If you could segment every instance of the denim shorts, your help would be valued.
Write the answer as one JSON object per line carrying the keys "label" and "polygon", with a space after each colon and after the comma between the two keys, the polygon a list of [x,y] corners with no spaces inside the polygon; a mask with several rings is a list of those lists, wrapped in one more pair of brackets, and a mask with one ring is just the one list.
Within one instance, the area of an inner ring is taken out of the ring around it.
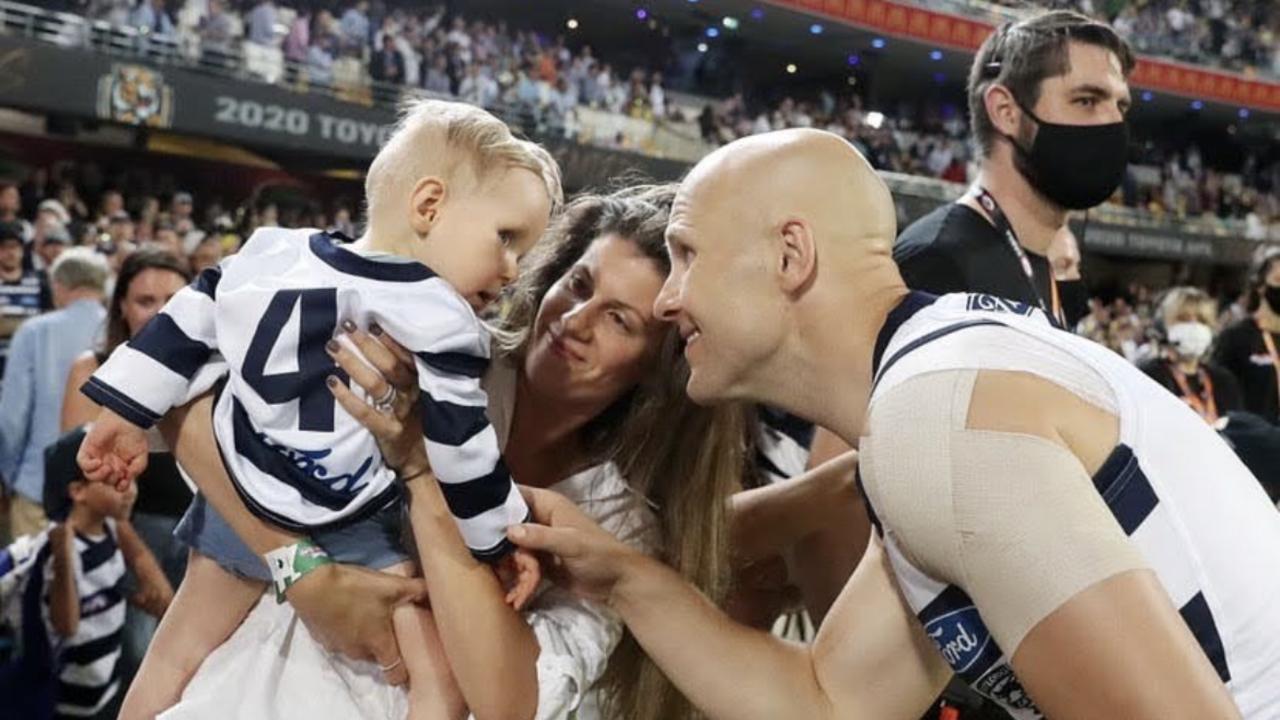
{"label": "denim shorts", "polygon": [[[402,501],[396,500],[364,519],[340,527],[315,531],[309,537],[337,562],[357,565],[376,570],[381,570],[411,559],[402,542]],[[265,562],[245,544],[226,522],[202,496],[197,495],[174,531],[174,536],[192,549],[218,562],[220,566],[243,578],[268,582],[272,579]]]}

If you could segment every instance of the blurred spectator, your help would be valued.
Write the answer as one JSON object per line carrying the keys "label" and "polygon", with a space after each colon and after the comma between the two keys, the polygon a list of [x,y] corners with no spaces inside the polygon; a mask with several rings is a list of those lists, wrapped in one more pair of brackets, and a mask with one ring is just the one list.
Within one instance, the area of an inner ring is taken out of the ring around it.
{"label": "blurred spectator", "polygon": [[1273,248],[1259,259],[1251,272],[1248,309],[1252,316],[1238,321],[1222,331],[1213,355],[1214,362],[1234,374],[1240,385],[1246,410],[1262,417],[1272,423],[1280,423],[1280,248]]}
{"label": "blurred spectator", "polygon": [[71,238],[65,226],[50,216],[38,217],[35,227],[36,231],[31,246],[34,251],[35,257],[30,264],[35,269],[42,271],[47,270],[66,247],[71,244]]}
{"label": "blurred spectator", "polygon": [[275,27],[277,20],[277,9],[273,0],[258,0],[247,16],[247,40],[260,46],[275,46]]}
{"label": "blurred spectator", "polygon": [[1205,292],[1193,287],[1176,287],[1168,290],[1157,311],[1160,329],[1159,354],[1139,364],[1139,368],[1170,391],[1181,398],[1210,424],[1215,423],[1229,412],[1243,409],[1239,387],[1231,373],[1205,360],[1214,339],[1214,323],[1216,319],[1216,304]]}
{"label": "blurred spectator", "polygon": [[0,223],[16,223],[24,242],[29,242],[33,234],[33,228],[31,224],[19,216],[22,209],[22,201],[19,189],[14,183],[0,182]]}
{"label": "blurred spectator", "polygon": [[201,49],[206,62],[216,65],[228,65],[234,52],[233,42],[235,38],[236,25],[226,10],[224,0],[209,0],[208,11],[201,19],[197,30],[201,41]]}
{"label": "blurred spectator", "polygon": [[46,520],[41,505],[44,476],[44,449],[58,437],[59,419],[67,375],[75,358],[91,346],[105,316],[103,301],[109,270],[102,257],[89,249],[74,249],[63,253],[50,270],[53,300],[58,310],[24,322],[13,337],[0,394],[0,473],[11,495],[11,529],[14,535],[35,534],[44,527]]}
{"label": "blurred spectator", "polygon": [[144,33],[156,38],[171,38],[174,34],[174,24],[165,9],[165,0],[141,0],[130,16],[129,24]]}
{"label": "blurred spectator", "polygon": [[183,191],[176,192],[171,201],[169,213],[171,222],[176,225],[192,220],[193,208],[193,199],[190,193]]}
{"label": "blurred spectator", "polygon": [[[382,47],[373,57],[370,64],[370,71],[373,79],[380,82],[399,84],[404,84],[406,60],[395,46],[395,38],[389,34],[383,36]],[[448,93],[448,81],[446,76],[444,92]]]}
{"label": "blurred spectator", "polygon": [[4,370],[10,347],[10,340],[25,321],[50,309],[53,303],[51,294],[43,273],[27,267],[24,261],[25,245],[21,236],[21,230],[14,222],[0,223],[0,375]]}
{"label": "blurred spectator", "polygon": [[223,250],[221,236],[211,235],[201,240],[190,254],[188,260],[193,274],[197,274],[210,267],[217,265],[222,258]]}
{"label": "blurred spectator", "polygon": [[129,246],[135,238],[135,226],[128,213],[122,210],[112,214],[109,219],[107,230],[111,243],[117,248]]}
{"label": "blurred spectator", "polygon": [[163,221],[157,224],[151,239],[147,244],[179,257],[184,256],[182,241],[173,224],[167,221]]}
{"label": "blurred spectator", "polygon": [[123,195],[117,190],[107,190],[100,195],[98,214],[94,221],[99,227],[105,230],[109,223],[112,217],[124,212],[125,205]]}
{"label": "blurred spectator", "polygon": [[369,7],[367,0],[359,0],[345,11],[341,17],[340,24],[344,49],[352,50],[358,54],[360,49],[365,47],[369,41],[370,23],[368,15]]}
{"label": "blurred spectator", "polygon": [[336,42],[332,36],[325,34],[317,38],[315,43],[309,48],[307,65],[308,79],[313,84],[324,86],[331,85],[333,81],[333,67],[335,60],[335,48]]}

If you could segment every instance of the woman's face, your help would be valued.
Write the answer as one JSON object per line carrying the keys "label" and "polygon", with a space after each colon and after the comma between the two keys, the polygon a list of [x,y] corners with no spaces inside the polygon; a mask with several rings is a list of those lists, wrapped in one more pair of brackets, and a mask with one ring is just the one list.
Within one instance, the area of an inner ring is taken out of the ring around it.
{"label": "woman's face", "polygon": [[628,240],[616,235],[605,235],[593,241],[581,258],[547,291],[537,313],[525,362],[525,373],[531,389],[539,395],[554,397],[577,405],[590,404],[605,408],[641,381],[669,326],[653,316],[652,307],[664,280],[659,266]]}
{"label": "woman's face", "polygon": [[150,319],[155,316],[174,294],[185,285],[185,280],[181,275],[170,270],[154,268],[147,268],[134,277],[121,303],[121,311],[131,338],[135,336]]}

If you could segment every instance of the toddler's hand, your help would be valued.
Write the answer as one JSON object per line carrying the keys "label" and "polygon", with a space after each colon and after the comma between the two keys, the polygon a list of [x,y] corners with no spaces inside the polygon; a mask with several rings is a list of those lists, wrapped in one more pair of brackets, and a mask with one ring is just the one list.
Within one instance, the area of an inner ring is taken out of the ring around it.
{"label": "toddler's hand", "polygon": [[517,611],[522,609],[532,597],[540,582],[542,574],[540,564],[535,555],[527,550],[517,548],[499,561],[494,567],[495,571],[506,593],[504,601]]}
{"label": "toddler's hand", "polygon": [[145,431],[105,407],[91,426],[78,452],[77,462],[86,480],[114,484],[121,492],[146,469],[148,462],[148,445]]}

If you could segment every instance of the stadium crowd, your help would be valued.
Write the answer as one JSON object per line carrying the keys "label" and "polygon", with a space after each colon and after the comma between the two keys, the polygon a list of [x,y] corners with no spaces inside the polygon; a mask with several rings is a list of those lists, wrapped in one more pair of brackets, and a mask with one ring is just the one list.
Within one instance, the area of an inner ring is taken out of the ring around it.
{"label": "stadium crowd", "polygon": [[[953,108],[896,108],[892,111],[871,111],[856,92],[819,91],[815,98],[747,97],[741,92],[723,100],[670,101],[661,68],[623,67],[597,55],[592,47],[497,22],[446,13],[444,7],[361,2],[297,2],[208,0],[175,4],[161,0],[77,0],[66,8],[118,26],[146,30],[151,37],[170,38],[187,54],[206,63],[227,63],[231,57],[278,56],[284,64],[247,62],[266,80],[339,87],[367,85],[367,81],[412,87],[502,111],[528,128],[599,144],[649,152],[644,143],[623,133],[580,133],[579,108],[589,108],[656,122],[714,147],[747,135],[794,127],[819,127],[849,138],[879,169],[964,183],[973,179],[974,164],[963,113]],[[1152,173],[1131,173],[1110,202],[1142,211],[1155,218],[1196,219],[1223,230],[1242,228],[1245,236],[1258,240],[1280,231],[1280,160],[1247,152],[1237,173],[1207,165],[1197,148],[1171,148],[1155,142],[1135,142],[1135,164],[1149,165]],[[1280,58],[1280,48],[1274,40],[1278,13],[1271,3],[1226,0],[1103,4],[1082,0],[1081,11],[1107,17],[1140,50],[1160,53],[1162,48],[1255,61],[1269,52]]]}

